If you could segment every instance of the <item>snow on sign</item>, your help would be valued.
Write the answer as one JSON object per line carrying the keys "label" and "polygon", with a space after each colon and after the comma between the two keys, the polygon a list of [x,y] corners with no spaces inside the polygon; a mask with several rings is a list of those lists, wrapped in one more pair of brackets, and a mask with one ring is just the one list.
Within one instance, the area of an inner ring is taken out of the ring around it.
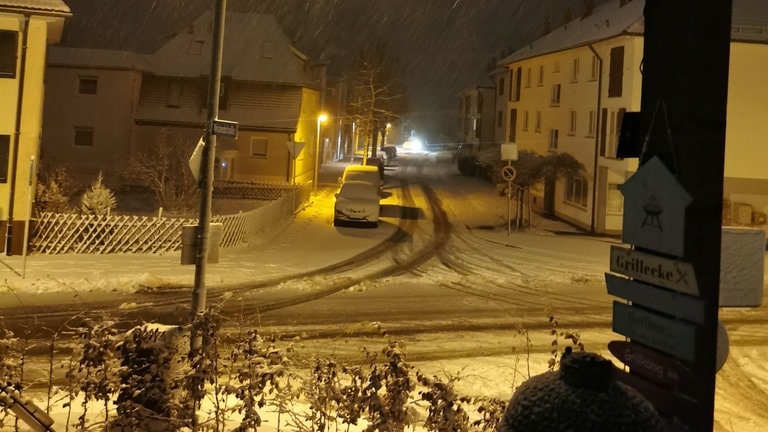
{"label": "snow on sign", "polygon": [[692,200],[690,196],[660,160],[655,156],[639,168],[637,172],[624,183],[620,188],[625,200],[622,233],[622,241],[659,252],[681,257],[684,252],[684,240],[685,210]]}

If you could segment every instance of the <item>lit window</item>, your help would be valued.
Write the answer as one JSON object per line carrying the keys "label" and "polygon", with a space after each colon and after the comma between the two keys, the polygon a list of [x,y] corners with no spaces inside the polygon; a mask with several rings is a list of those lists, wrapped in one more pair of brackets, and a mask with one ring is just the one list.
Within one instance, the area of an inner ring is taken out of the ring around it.
{"label": "lit window", "polygon": [[268,149],[268,139],[263,137],[251,137],[250,142],[250,153],[251,157],[258,158],[266,158]]}
{"label": "lit window", "polygon": [[93,147],[94,143],[94,127],[75,127],[74,145],[80,147]]}
{"label": "lit window", "polygon": [[79,76],[78,93],[81,94],[90,94],[94,95],[97,94],[98,86],[98,78],[95,76]]}

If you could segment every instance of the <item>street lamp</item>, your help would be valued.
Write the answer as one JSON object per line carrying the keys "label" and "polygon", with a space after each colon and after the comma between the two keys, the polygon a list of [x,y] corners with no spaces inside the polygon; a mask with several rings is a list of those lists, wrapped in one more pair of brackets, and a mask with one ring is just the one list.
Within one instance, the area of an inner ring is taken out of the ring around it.
{"label": "street lamp", "polygon": [[320,165],[320,145],[321,137],[320,139],[321,124],[328,120],[328,116],[325,114],[320,114],[317,119],[317,131],[316,140],[315,157],[315,161],[313,185],[313,193],[317,194],[318,177]]}

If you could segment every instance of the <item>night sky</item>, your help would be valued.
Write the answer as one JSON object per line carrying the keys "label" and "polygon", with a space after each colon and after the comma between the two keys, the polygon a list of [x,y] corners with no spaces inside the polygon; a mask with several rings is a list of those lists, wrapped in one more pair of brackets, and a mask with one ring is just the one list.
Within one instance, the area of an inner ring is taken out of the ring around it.
{"label": "night sky", "polygon": [[[275,15],[297,48],[309,56],[313,62],[330,60],[332,72],[340,72],[357,52],[375,43],[383,43],[398,60],[404,70],[403,78],[411,111],[409,116],[417,127],[434,131],[455,120],[459,105],[459,93],[464,89],[474,87],[485,78],[492,59],[499,59],[541,35],[545,27],[557,28],[569,17],[578,16],[587,0],[228,0],[228,10],[261,12]],[[65,0],[75,14],[67,23],[63,44],[73,46],[130,50],[145,53],[153,52],[168,38],[188,25],[207,8],[212,8],[215,0]],[[607,0],[594,0],[595,6]]]}

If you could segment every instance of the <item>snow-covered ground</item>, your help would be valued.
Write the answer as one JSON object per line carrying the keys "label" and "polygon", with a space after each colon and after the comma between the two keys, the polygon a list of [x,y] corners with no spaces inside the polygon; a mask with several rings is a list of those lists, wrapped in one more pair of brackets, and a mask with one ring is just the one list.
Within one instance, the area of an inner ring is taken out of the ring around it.
{"label": "snow-covered ground", "polygon": [[[567,224],[536,217],[531,231],[507,233],[504,223],[508,209],[506,199],[498,194],[493,186],[480,180],[460,177],[451,165],[444,165],[454,196],[442,202],[455,228],[470,239],[472,248],[484,243],[491,247],[526,250],[568,261],[580,257],[583,275],[553,271],[536,282],[543,290],[549,285],[573,285],[575,280],[587,279],[586,291],[597,303],[604,299],[606,306],[601,319],[610,320],[610,297],[604,292],[589,291],[600,274],[608,269],[608,250],[617,239],[583,236]],[[526,376],[546,372],[552,335],[540,325],[548,318],[543,315],[528,318],[530,346],[518,329],[486,331],[471,330],[423,332],[404,339],[420,360],[411,363],[426,374],[440,376],[444,379],[457,378],[456,389],[459,394],[507,399]],[[395,218],[384,216],[380,228],[373,230],[337,229],[331,225],[333,186],[322,188],[309,207],[298,214],[294,220],[247,248],[220,251],[220,263],[209,266],[207,283],[211,286],[296,273],[347,259],[389,237],[399,228]],[[0,297],[5,305],[39,301],[40,293],[71,301],[72,296],[123,297],[128,308],[132,292],[141,287],[192,282],[193,267],[179,265],[178,254],[160,257],[126,256],[85,257],[81,256],[29,256],[25,263],[21,257],[3,257],[5,283],[0,286]],[[716,402],[716,431],[754,432],[768,429],[768,413],[764,409],[768,392],[768,367],[765,363],[767,330],[760,324],[749,324],[753,310],[732,309],[723,311],[724,321],[733,339],[740,342],[732,348],[730,358],[719,374]],[[383,346],[383,338],[336,338],[316,339],[299,346],[309,355],[359,351],[362,344],[375,352]],[[368,281],[334,297],[341,296],[376,299],[380,291],[419,283],[415,276],[405,274],[382,282]],[[606,351],[607,341],[623,338],[607,328],[578,329],[587,348],[620,363]],[[448,351],[464,345],[467,341],[487,347],[487,351],[448,360],[440,356],[430,361],[429,352]],[[66,420],[67,411],[58,402],[51,413],[59,431]],[[276,431],[277,416],[266,409],[262,413],[265,421],[261,431]],[[434,273],[434,278],[445,277],[447,283],[457,283],[457,274]],[[333,308],[334,302],[325,299],[317,308]],[[397,197],[394,193],[383,204],[394,204]],[[523,273],[534,263],[520,263]],[[413,176],[426,175],[410,166]],[[556,316],[567,326],[568,316]],[[91,412],[97,414],[102,407],[94,406]],[[19,277],[24,267],[26,278]],[[487,274],[483,280],[494,282]]]}

